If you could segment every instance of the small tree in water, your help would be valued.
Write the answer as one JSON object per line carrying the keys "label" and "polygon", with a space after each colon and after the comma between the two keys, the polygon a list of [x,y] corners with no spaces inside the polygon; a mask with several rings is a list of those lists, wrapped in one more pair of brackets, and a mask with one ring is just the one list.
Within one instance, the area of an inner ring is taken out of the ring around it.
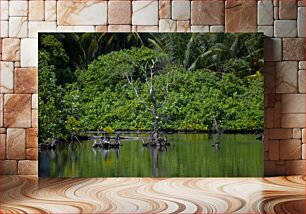
{"label": "small tree in water", "polygon": [[[169,91],[169,87],[174,83],[175,78],[175,74],[173,70],[169,68],[169,64],[168,60],[160,58],[155,58],[148,61],[143,65],[138,65],[134,67],[131,72],[125,74],[129,84],[133,87],[134,91],[139,103],[141,103],[145,108],[148,111],[152,114],[153,127],[153,131],[150,138],[149,144],[153,146],[159,145],[162,146],[168,143],[167,142],[166,138],[162,137],[159,129],[161,120],[160,113],[161,109],[164,107],[168,100]],[[135,78],[136,76],[140,77],[136,80]]]}

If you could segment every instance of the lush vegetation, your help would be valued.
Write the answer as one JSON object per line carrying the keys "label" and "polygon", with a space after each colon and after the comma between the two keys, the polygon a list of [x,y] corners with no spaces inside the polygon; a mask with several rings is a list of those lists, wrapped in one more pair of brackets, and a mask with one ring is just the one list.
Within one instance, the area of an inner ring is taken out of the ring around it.
{"label": "lush vegetation", "polygon": [[[73,136],[77,136],[88,130],[101,130],[105,129],[124,130],[152,130],[153,124],[152,115],[139,100],[144,102],[151,108],[148,80],[150,78],[144,70],[152,65],[152,61],[158,62],[159,72],[154,78],[154,87],[157,99],[164,103],[158,108],[160,130],[189,130],[208,131],[212,129],[214,120],[218,121],[220,127],[229,131],[262,130],[263,126],[263,79],[262,74],[263,56],[262,43],[263,37],[257,34],[104,34],[86,34],[41,34],[39,40],[39,138],[42,142],[49,138],[54,138],[66,140]],[[128,80],[129,76],[133,78],[133,87]],[[165,84],[169,86],[165,95]],[[138,97],[134,94],[136,89]]]}

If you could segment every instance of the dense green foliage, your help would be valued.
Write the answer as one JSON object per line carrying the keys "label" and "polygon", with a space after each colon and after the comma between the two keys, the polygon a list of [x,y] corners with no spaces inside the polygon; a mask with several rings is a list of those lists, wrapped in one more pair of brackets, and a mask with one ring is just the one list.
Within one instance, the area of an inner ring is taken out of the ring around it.
{"label": "dense green foliage", "polygon": [[39,137],[44,140],[50,137],[54,137],[63,138],[58,131],[62,129],[64,115],[61,114],[61,98],[63,93],[63,89],[58,83],[59,77],[57,76],[59,73],[56,69],[56,65],[59,65],[58,60],[64,63],[67,59],[67,55],[66,55],[61,43],[55,40],[52,36],[48,36],[44,41],[43,39],[44,47],[48,48],[40,49],[39,52]]}
{"label": "dense green foliage", "polygon": [[135,86],[142,100],[149,104],[147,77],[142,71],[148,63],[155,59],[162,65],[161,71],[154,80],[158,99],[165,97],[162,92],[167,81],[171,78],[171,84],[168,91],[167,101],[159,110],[159,116],[160,128],[164,130],[192,130],[207,131],[211,129],[215,118],[224,130],[240,131],[245,130],[259,130],[263,128],[263,79],[261,74],[262,58],[262,37],[255,34],[118,34],[42,34],[39,39],[39,136],[42,141],[51,138],[67,139],[72,135],[79,135],[88,130],[102,130],[106,128],[117,130],[151,130],[153,125],[152,116],[139,101],[135,95],[134,88],[128,83],[126,75],[132,74]]}

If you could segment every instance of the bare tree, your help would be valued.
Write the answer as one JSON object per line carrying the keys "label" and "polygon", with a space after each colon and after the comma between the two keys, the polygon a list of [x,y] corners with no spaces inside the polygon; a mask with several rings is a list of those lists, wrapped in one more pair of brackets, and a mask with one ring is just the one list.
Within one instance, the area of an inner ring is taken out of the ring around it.
{"label": "bare tree", "polygon": [[[174,75],[170,77],[170,70],[168,64],[164,62],[161,62],[156,58],[149,61],[143,66],[139,66],[140,71],[143,73],[145,80],[145,84],[147,85],[148,91],[140,94],[140,89],[138,89],[136,85],[133,77],[136,72],[135,68],[132,72],[125,74],[129,84],[133,87],[134,91],[139,103],[143,104],[146,110],[152,114],[152,118],[154,126],[153,127],[153,132],[151,136],[150,143],[152,145],[163,145],[167,143],[165,138],[161,138],[159,131],[159,125],[160,119],[159,114],[159,110],[163,108],[167,101],[169,90],[170,85],[173,84],[175,77]],[[165,74],[167,79],[162,83],[162,87],[157,87],[158,75]],[[145,95],[148,95],[149,99],[145,99]]]}

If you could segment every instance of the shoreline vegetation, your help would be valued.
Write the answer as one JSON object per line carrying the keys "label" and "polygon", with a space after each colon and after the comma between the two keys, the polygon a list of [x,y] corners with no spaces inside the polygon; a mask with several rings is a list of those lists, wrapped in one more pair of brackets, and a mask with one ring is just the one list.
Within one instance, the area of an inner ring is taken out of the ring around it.
{"label": "shoreline vegetation", "polygon": [[[83,131],[77,134],[80,139],[84,139],[93,136],[100,136],[109,135],[114,136],[117,134],[137,135],[142,134],[152,134],[153,130],[117,130],[110,133],[106,131],[100,130],[96,131]],[[162,134],[216,134],[214,131],[210,130],[160,130],[158,131]],[[263,129],[260,129],[256,130],[221,130],[223,131],[217,134],[261,134],[265,131]],[[64,140],[62,139],[57,139],[60,140]]]}
{"label": "shoreline vegetation", "polygon": [[263,35],[255,33],[162,33],[158,34],[148,33],[41,33],[39,37],[39,143],[43,144],[52,139],[68,142],[72,139],[80,138],[89,130],[102,130],[109,133],[127,130],[131,133],[148,132],[159,138],[159,132],[184,133],[210,133],[220,129],[223,133],[252,133],[257,134],[263,132],[263,51]]}
{"label": "shoreline vegetation", "polygon": [[[213,131],[209,130],[160,130],[161,133],[170,134],[189,134],[187,133],[209,134],[214,133]],[[258,134],[263,132],[265,130],[261,129],[257,129],[259,130],[222,130],[222,133],[229,134]],[[152,130],[118,130],[114,131],[114,134],[148,134],[152,133]],[[108,132],[100,130],[98,131],[85,131],[85,134],[96,134],[94,133],[103,134],[107,134]]]}
{"label": "shoreline vegetation", "polygon": [[[85,133],[79,134],[77,138],[77,140],[88,140],[93,138],[94,137],[102,137],[109,134],[111,139],[114,139],[117,134],[120,134],[120,139],[128,139],[131,137],[127,136],[121,136],[125,134],[128,135],[136,135],[134,136],[140,135],[144,135],[144,134],[149,136],[154,131],[150,130],[135,131],[123,130],[116,130],[118,131],[114,131],[111,135],[109,132],[101,131],[85,131]],[[203,130],[159,130],[160,134],[164,135],[173,134],[207,134],[211,135],[217,134],[213,132],[214,131]],[[257,139],[261,138],[263,131],[264,130],[223,130],[222,133],[217,133],[218,134],[216,135],[227,134],[251,134],[256,135]],[[62,139],[58,139],[59,141]]]}
{"label": "shoreline vegetation", "polygon": [[[109,136],[111,140],[112,139],[115,139],[118,134],[119,134],[121,140],[134,139],[138,138],[138,134],[139,135],[148,135],[148,140],[150,135],[151,135],[153,131],[151,130],[132,131],[128,130],[120,130],[114,131],[110,133],[106,131],[100,130],[98,131],[85,131],[82,133],[80,133],[73,139],[69,143],[74,142],[78,142],[86,140],[90,140],[97,137]],[[160,135],[183,134],[202,134],[217,135],[219,136],[223,134],[251,134],[256,135],[256,139],[262,140],[263,130],[224,130],[223,129],[221,133],[215,133],[214,131],[210,130],[159,130]],[[68,143],[65,139],[49,139],[43,143],[47,145],[52,144],[52,141],[57,143],[60,142]],[[144,139],[144,137],[143,136],[138,140]],[[130,135],[134,135],[133,137],[129,136]],[[121,136],[123,135],[127,135],[128,136]],[[42,145],[42,143],[39,144]]]}

